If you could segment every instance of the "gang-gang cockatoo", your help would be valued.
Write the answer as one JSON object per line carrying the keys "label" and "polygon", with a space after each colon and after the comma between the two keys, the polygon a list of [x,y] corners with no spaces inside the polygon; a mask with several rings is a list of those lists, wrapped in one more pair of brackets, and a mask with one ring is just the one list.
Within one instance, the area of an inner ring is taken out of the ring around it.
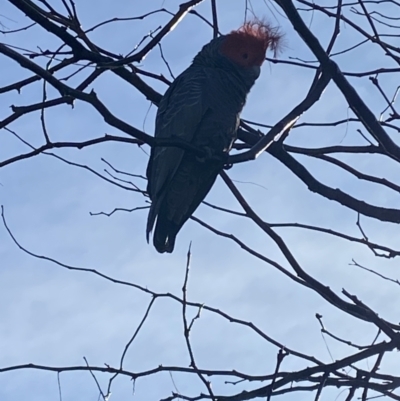
{"label": "gang-gang cockatoo", "polygon": [[186,141],[205,152],[206,157],[200,157],[193,152],[176,147],[153,147],[147,169],[148,186],[147,190],[152,202],[148,217],[146,234],[148,240],[156,219],[153,243],[159,253],[173,251],[177,233],[203,200],[211,188],[224,165],[224,158],[230,150],[236,136],[240,114],[246,101],[246,97],[259,75],[268,47],[276,53],[281,37],[278,30],[261,21],[246,22],[240,29],[216,38],[204,46],[187,69],[176,78],[164,95],[160,103],[156,119],[155,138],[177,138]]}

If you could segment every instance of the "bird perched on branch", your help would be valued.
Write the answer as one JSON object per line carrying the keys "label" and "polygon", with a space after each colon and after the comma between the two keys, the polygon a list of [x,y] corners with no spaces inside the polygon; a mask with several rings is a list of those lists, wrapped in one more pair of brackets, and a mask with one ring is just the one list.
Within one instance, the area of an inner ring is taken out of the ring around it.
{"label": "bird perched on branch", "polygon": [[276,53],[281,41],[281,36],[277,29],[264,22],[255,21],[246,23],[237,30],[214,39],[203,47],[195,57],[190,67],[178,76],[166,92],[160,103],[156,119],[155,137],[184,140],[204,152],[204,158],[194,152],[177,147],[152,147],[147,170],[148,185],[147,191],[152,201],[148,217],[146,233],[147,241],[157,218],[153,239],[156,250],[161,253],[173,251],[177,233],[203,200],[211,188],[224,165],[224,161],[236,137],[240,114],[245,103],[247,95],[260,74],[260,69],[269,48]]}

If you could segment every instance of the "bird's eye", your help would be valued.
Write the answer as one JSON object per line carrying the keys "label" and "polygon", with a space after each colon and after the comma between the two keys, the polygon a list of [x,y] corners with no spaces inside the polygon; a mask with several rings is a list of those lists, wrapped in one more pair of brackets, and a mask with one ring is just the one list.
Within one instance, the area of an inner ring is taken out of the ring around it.
{"label": "bird's eye", "polygon": [[242,56],[243,59],[248,59],[249,56],[248,53],[243,53]]}

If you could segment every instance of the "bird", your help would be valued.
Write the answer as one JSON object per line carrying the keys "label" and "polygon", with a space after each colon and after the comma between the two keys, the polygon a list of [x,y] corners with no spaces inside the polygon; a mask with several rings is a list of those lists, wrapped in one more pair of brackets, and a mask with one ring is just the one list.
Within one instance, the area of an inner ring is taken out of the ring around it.
{"label": "bird", "polygon": [[173,253],[177,234],[207,195],[224,166],[224,162],[236,138],[236,134],[240,121],[240,114],[245,104],[247,95],[259,76],[268,49],[277,52],[282,42],[282,36],[279,29],[262,20],[246,21],[240,28],[227,34],[218,36],[205,45],[194,58],[190,66],[177,77],[166,91],[159,104],[155,124],[155,138],[183,140],[202,151],[204,156],[176,146],[152,146],[146,173],[148,181],[147,192],[151,200],[151,204],[147,220],[146,235],[147,243],[154,226],[153,243],[156,250],[160,253]]}

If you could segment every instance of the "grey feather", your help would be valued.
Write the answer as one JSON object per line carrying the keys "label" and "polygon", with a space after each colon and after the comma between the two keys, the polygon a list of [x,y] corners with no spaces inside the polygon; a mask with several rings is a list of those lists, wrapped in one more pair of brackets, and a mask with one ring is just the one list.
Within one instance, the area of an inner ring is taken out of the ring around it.
{"label": "grey feather", "polygon": [[172,252],[174,248],[175,238],[182,226],[196,209],[210,190],[223,166],[223,156],[228,153],[236,137],[240,113],[245,103],[246,97],[257,76],[246,73],[219,53],[218,49],[225,37],[220,37],[207,44],[195,58],[192,65],[187,69],[174,81],[161,100],[156,119],[155,138],[179,138],[189,142],[214,157],[201,160],[195,154],[176,147],[153,147],[147,169],[148,186],[147,190],[152,201],[148,217],[146,232],[147,241],[155,223],[156,225],[153,241],[154,245],[159,252]]}

